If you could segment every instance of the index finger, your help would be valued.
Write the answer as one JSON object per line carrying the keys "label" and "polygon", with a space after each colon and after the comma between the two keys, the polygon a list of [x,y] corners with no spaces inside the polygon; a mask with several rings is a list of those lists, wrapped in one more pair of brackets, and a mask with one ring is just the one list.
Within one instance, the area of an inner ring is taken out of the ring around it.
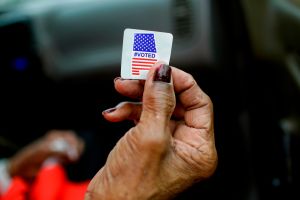
{"label": "index finger", "polygon": [[[212,118],[213,112],[212,103],[210,99],[201,89],[198,85],[194,78],[189,74],[175,67],[172,67],[172,76],[174,87],[175,92],[179,99],[181,104],[180,107],[183,107],[185,111],[183,116],[188,126],[196,128],[212,128]],[[142,98],[144,87],[144,82],[136,80],[129,80],[115,79],[115,87],[118,92],[123,95],[128,97],[140,99]]]}
{"label": "index finger", "polygon": [[120,78],[116,78],[114,81],[114,85],[116,90],[121,94],[127,97],[129,97],[135,99],[141,99],[143,94],[145,81],[143,80],[128,80]]}

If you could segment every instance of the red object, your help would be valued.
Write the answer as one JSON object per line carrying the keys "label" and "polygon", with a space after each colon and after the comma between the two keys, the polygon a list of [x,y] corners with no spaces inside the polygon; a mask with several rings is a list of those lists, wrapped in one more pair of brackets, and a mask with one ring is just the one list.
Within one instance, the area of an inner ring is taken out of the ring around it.
{"label": "red object", "polygon": [[20,178],[17,177],[13,179],[10,186],[8,190],[2,197],[0,195],[0,200],[25,200],[28,192],[29,188],[28,184]]}
{"label": "red object", "polygon": [[30,200],[83,200],[86,189],[88,185],[89,181],[82,182],[80,183],[76,183],[70,182],[67,178],[66,174],[62,166],[56,164],[56,165],[47,166],[41,170],[36,178],[35,182],[29,188],[29,185],[25,183],[22,179],[18,178],[14,178],[14,179],[9,189],[5,195],[1,197],[0,196],[0,200],[28,200],[27,195]]}

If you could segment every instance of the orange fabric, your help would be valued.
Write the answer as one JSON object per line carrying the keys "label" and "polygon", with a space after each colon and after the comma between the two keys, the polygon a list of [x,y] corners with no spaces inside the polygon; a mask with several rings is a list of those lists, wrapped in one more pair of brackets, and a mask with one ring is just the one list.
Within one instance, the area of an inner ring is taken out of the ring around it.
{"label": "orange fabric", "polygon": [[87,182],[79,183],[67,183],[62,196],[62,200],[83,200],[84,198],[85,192],[89,183],[89,181],[85,181]]}
{"label": "orange fabric", "polygon": [[41,170],[36,178],[35,182],[30,186],[24,181],[20,178],[14,178],[10,187],[6,193],[1,197],[0,195],[0,200],[28,200],[27,196],[31,200],[83,200],[86,189],[89,183],[89,181],[78,183],[73,183],[68,180],[65,172],[62,166],[58,165],[54,165],[45,167]]}
{"label": "orange fabric", "polygon": [[54,166],[49,166],[42,169],[39,173],[32,187],[30,195],[30,199],[33,200],[58,200],[65,185],[66,181],[65,173],[61,166],[57,165],[52,165]]}
{"label": "orange fabric", "polygon": [[26,183],[25,181],[24,181],[20,178],[17,177],[13,179],[11,184],[7,192],[1,197],[0,196],[0,200],[25,200],[29,189],[29,187]]}
{"label": "orange fabric", "polygon": [[85,192],[89,182],[88,181],[80,183],[72,183],[67,180],[66,174],[62,166],[58,165],[54,165],[49,167],[43,168],[39,173],[34,184],[33,184],[30,197],[31,200],[83,200]]}

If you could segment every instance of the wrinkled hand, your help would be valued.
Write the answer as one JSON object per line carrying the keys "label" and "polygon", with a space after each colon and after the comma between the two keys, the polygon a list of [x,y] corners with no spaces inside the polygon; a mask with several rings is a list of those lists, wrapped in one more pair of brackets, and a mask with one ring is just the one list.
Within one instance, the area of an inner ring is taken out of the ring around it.
{"label": "wrinkled hand", "polygon": [[143,100],[142,104],[138,103],[123,102],[115,108],[104,111],[103,115],[108,121],[116,122],[128,119],[136,121],[136,126],[130,129],[119,141],[109,155],[106,164],[96,175],[91,182],[86,193],[86,200],[95,199],[141,200],[148,199],[169,199],[196,182],[211,176],[216,169],[217,161],[217,154],[214,141],[213,108],[211,100],[199,87],[192,76],[176,68],[157,64],[149,72],[146,82],[135,80],[115,79],[115,87],[118,92],[126,96]]}
{"label": "wrinkled hand", "polygon": [[54,158],[58,159],[62,162],[70,162],[75,161],[79,158],[82,153],[84,148],[84,144],[83,140],[78,137],[73,131],[51,130],[43,137],[37,140],[30,144],[20,151],[9,160],[9,165],[8,170],[11,176],[18,176],[23,178],[28,181],[34,179],[40,169],[45,160],[49,158]]}

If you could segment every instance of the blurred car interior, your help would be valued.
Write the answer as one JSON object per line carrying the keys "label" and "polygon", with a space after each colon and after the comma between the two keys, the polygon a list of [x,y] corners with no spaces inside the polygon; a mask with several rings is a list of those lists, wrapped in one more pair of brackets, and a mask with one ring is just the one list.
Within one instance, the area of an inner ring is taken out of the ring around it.
{"label": "blurred car interior", "polygon": [[101,112],[121,102],[129,99],[118,94],[113,87],[113,78],[120,76],[120,69],[123,35],[124,28],[129,28],[168,32],[174,36],[170,65],[180,68],[192,74],[202,88],[211,98],[214,104],[216,143],[219,155],[219,166],[214,176],[210,179],[195,185],[180,195],[175,199],[218,199],[222,198],[234,200],[285,199],[299,199],[300,173],[300,53],[300,0],[230,0],[226,1],[206,0],[29,0],[0,0],[0,157],[9,157],[22,147],[52,129],[72,129],[85,139],[87,146],[86,152],[80,162],[67,167],[69,176],[75,181],[91,178],[104,163],[109,152],[118,140],[133,124],[128,121],[120,123],[108,123],[102,117]]}

